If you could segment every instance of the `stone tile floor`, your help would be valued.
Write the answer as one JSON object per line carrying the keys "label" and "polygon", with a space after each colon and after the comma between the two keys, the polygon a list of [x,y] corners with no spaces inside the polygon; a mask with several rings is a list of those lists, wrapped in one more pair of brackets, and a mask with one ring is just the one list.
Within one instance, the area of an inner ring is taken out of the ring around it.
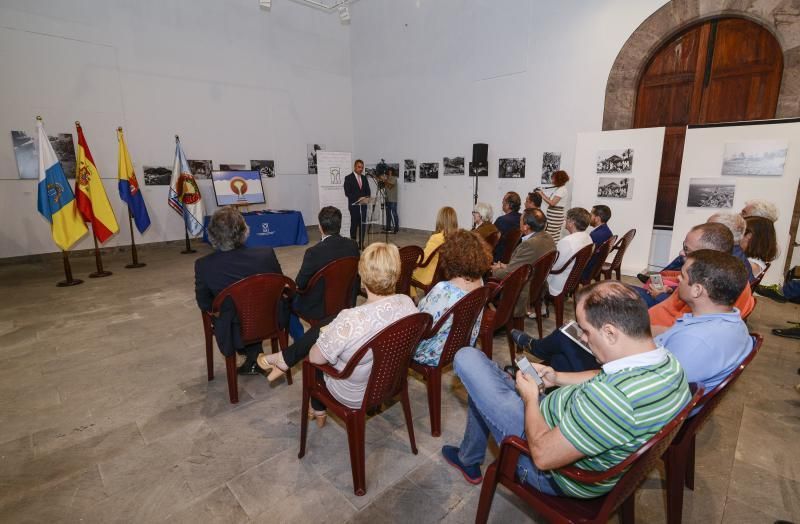
{"label": "stone tile floor", "polygon": [[[62,275],[59,260],[0,266],[0,464],[0,522],[473,522],[480,488],[469,485],[441,460],[438,450],[445,443],[458,443],[465,419],[465,392],[451,372],[445,378],[442,438],[431,438],[424,385],[412,377],[410,388],[419,455],[411,454],[399,403],[367,421],[367,496],[353,495],[346,432],[336,419],[321,430],[311,425],[306,458],[297,460],[301,377],[295,369],[296,384],[270,386],[261,376],[240,378],[240,404],[228,404],[223,361],[215,359],[216,381],[206,381],[202,331],[193,293],[193,255],[181,255],[175,245],[141,249],[146,268],[126,271],[127,253],[107,255],[105,264],[115,275],[101,280],[85,279],[94,264],[91,256],[74,257],[73,270],[86,283],[72,288],[55,288]],[[800,521],[800,396],[794,390],[800,358],[800,342],[774,337],[768,332],[791,319],[800,321],[800,307],[761,300],[750,321],[751,329],[767,336],[763,350],[699,436],[696,491],[685,494],[685,522],[769,522],[779,519]],[[637,514],[641,522],[665,521],[662,471],[655,471],[637,494]],[[501,488],[490,513],[492,522],[541,520]],[[277,249],[285,273],[296,275],[305,246]],[[390,239],[400,244],[424,244],[423,234],[403,233]],[[495,359],[508,361],[504,336],[495,339]],[[210,251],[199,244],[197,257]]]}

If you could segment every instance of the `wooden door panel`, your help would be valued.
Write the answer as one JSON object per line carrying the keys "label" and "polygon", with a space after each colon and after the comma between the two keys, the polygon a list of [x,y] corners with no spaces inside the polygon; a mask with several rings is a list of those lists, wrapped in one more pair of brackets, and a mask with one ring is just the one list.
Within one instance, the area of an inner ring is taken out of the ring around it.
{"label": "wooden door panel", "polygon": [[654,218],[654,224],[660,226],[671,226],[674,222],[674,216],[676,207],[686,129],[685,125],[678,127],[670,127],[665,130],[664,146],[662,154],[662,160],[658,188],[658,194]]}

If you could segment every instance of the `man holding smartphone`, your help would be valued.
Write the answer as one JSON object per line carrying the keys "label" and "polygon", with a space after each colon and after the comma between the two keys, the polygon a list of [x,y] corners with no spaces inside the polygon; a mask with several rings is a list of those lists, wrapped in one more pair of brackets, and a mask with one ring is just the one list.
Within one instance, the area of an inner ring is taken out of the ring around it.
{"label": "man holding smartphone", "polygon": [[527,439],[531,458],[521,457],[517,466],[517,474],[521,480],[547,495],[592,498],[605,494],[613,488],[616,479],[600,483],[580,483],[559,473],[558,468],[571,464],[587,470],[604,471],[624,460],[673,418],[691,398],[683,369],[670,353],[653,343],[647,310],[635,292],[620,282],[606,281],[580,289],[576,295],[578,323],[584,332],[583,339],[603,365],[602,369],[576,373],[560,373],[544,365],[533,364],[546,387],[562,386],[543,397],[535,379],[518,370],[515,381],[476,348],[464,348],[456,354],[454,368],[469,394],[467,423],[460,447],[443,446],[442,453],[447,462],[460,471],[468,482],[475,484],[482,482],[481,467],[490,435],[499,444],[506,436],[515,435]]}

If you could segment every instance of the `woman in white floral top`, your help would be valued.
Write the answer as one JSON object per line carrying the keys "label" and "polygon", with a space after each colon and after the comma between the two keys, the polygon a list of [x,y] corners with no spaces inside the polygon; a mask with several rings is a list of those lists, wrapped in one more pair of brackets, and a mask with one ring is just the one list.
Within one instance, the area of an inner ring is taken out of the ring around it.
{"label": "woman in white floral top", "polygon": [[[483,285],[482,277],[488,270],[492,262],[492,254],[489,245],[477,234],[461,229],[449,235],[440,252],[440,267],[445,280],[438,283],[431,290],[419,303],[419,311],[431,314],[435,323],[452,306],[465,295]],[[452,318],[446,322],[435,336],[420,343],[415,352],[414,360],[422,364],[433,366],[438,364],[452,324]],[[476,321],[471,335],[470,346],[475,344],[479,331],[482,313]]]}

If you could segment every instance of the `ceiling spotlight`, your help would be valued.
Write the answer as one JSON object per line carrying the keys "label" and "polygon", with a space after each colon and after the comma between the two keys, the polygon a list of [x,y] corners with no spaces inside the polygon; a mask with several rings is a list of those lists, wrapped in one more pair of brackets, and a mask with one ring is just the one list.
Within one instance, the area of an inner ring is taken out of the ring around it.
{"label": "ceiling spotlight", "polygon": [[270,9],[272,0],[259,0],[259,3],[260,7],[267,9]]}
{"label": "ceiling spotlight", "polygon": [[342,5],[338,7],[339,15],[340,19],[342,23],[345,23],[350,21],[350,13],[348,8],[346,5]]}

